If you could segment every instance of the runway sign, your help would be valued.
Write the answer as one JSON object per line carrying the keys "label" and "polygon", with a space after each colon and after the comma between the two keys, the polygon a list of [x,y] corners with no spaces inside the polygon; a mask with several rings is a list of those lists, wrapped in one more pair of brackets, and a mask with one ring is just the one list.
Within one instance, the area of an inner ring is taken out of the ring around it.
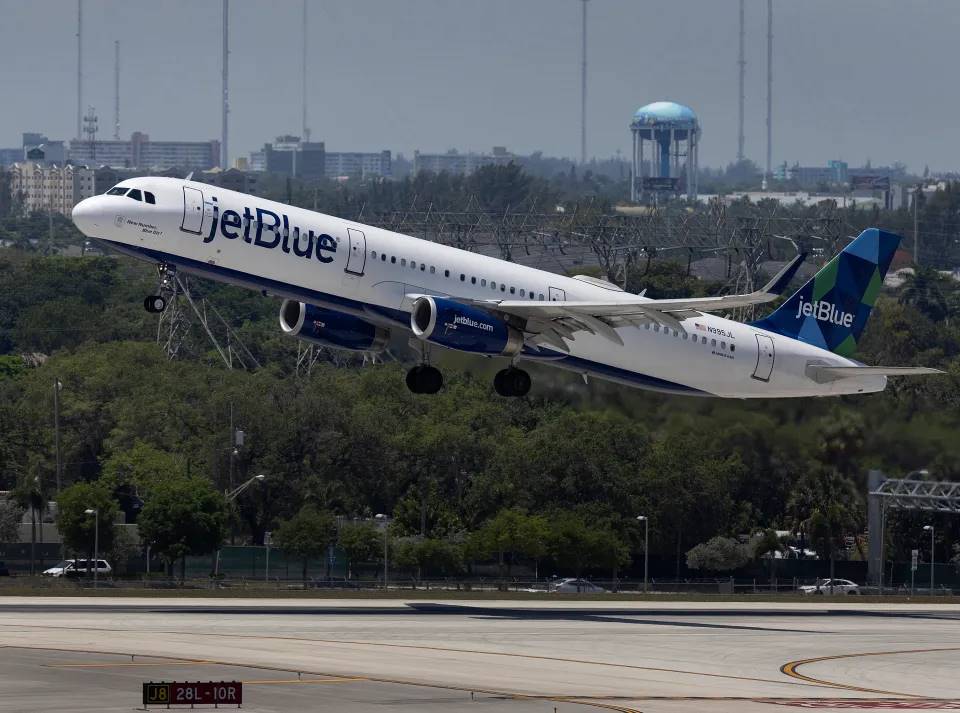
{"label": "runway sign", "polygon": [[175,706],[182,705],[235,705],[240,706],[242,702],[242,682],[151,682],[143,684],[143,703],[145,707],[151,705]]}

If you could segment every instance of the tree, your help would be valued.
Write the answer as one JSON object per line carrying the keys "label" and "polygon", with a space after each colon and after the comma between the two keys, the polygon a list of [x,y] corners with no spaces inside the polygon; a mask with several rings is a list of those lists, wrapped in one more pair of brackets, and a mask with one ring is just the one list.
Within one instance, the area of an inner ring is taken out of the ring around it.
{"label": "tree", "polygon": [[906,280],[902,287],[899,302],[913,306],[932,321],[937,322],[943,321],[949,313],[947,299],[945,294],[952,285],[935,270],[928,267],[917,267],[913,273],[907,276]]}
{"label": "tree", "polygon": [[700,543],[686,553],[687,567],[694,570],[704,570],[716,573],[732,571],[745,565],[750,559],[750,555],[745,547],[736,540],[731,538],[717,536],[704,543]]}
{"label": "tree", "polygon": [[850,514],[841,503],[830,503],[814,510],[810,517],[804,524],[804,528],[816,550],[821,557],[828,556],[830,565],[829,579],[834,579],[836,554],[841,548],[845,533],[855,526]]}
{"label": "tree", "polygon": [[344,524],[339,534],[339,544],[346,554],[348,564],[347,568],[348,576],[352,573],[353,564],[364,562],[378,562],[382,561],[383,541],[383,534],[373,524],[366,522]]}
{"label": "tree", "polygon": [[227,515],[227,507],[223,495],[213,489],[208,481],[198,478],[182,478],[158,484],[147,499],[139,517],[139,528],[142,541],[150,544],[153,550],[167,564],[168,572],[172,572],[173,563],[179,558],[181,562],[181,582],[185,575],[185,556],[190,555],[202,555],[211,553],[219,547],[224,538]]}
{"label": "tree", "polygon": [[19,525],[21,522],[23,514],[23,508],[19,507],[16,503],[10,500],[4,500],[0,502],[0,543],[13,543],[19,541]]}
{"label": "tree", "polygon": [[530,515],[518,508],[504,508],[493,518],[486,523],[475,533],[471,543],[471,549],[480,556],[496,555],[501,574],[505,563],[507,576],[510,576],[512,566],[518,557],[527,557],[538,561],[546,553],[549,536],[549,524],[544,516]]}
{"label": "tree", "polygon": [[[102,483],[78,483],[63,489],[57,500],[57,525],[65,545],[70,551],[87,553],[88,558],[94,556],[94,546],[98,536],[99,551],[102,556],[112,550],[114,542],[114,525],[118,511],[118,507],[109,490]],[[89,508],[97,511],[97,516],[85,514]],[[94,527],[98,522],[99,532]]]}
{"label": "tree", "polygon": [[[287,554],[300,558],[302,562],[302,579],[306,583],[309,559],[325,556],[329,547],[336,539],[336,521],[332,514],[324,510],[319,510],[311,505],[306,505],[293,517],[280,523],[274,534],[277,547]],[[326,572],[329,578],[329,559]]]}

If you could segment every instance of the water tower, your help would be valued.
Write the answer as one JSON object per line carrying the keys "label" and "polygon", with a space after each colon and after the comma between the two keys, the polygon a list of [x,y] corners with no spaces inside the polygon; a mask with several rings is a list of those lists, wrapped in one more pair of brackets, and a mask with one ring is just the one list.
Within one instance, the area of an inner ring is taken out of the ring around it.
{"label": "water tower", "polygon": [[[637,110],[630,125],[633,141],[631,200],[635,202],[643,200],[645,196],[678,196],[685,189],[688,198],[695,199],[697,195],[698,151],[700,128],[699,120],[693,110],[684,105],[667,101],[658,101],[646,105]],[[645,160],[648,164],[645,170]]]}

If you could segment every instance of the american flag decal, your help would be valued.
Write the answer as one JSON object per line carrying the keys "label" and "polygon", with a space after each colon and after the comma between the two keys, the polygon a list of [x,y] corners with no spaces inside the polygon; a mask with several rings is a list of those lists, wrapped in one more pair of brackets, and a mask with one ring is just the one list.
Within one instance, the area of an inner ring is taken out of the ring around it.
{"label": "american flag decal", "polygon": [[695,326],[697,330],[702,331],[706,331],[706,327],[703,325],[699,323],[695,323]]}

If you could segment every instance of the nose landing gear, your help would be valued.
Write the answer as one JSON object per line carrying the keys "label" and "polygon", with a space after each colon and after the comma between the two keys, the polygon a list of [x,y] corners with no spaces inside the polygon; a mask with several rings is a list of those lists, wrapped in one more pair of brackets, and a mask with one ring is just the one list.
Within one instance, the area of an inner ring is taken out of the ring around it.
{"label": "nose landing gear", "polygon": [[174,289],[174,285],[176,278],[176,271],[174,266],[161,263],[157,267],[159,277],[158,294],[147,296],[144,300],[143,304],[146,311],[154,314],[163,312],[168,304],[168,300]]}
{"label": "nose landing gear", "polygon": [[511,366],[509,368],[499,371],[494,378],[494,387],[497,394],[506,397],[521,397],[526,395],[529,391],[531,387],[531,379],[528,373],[521,369]]}

